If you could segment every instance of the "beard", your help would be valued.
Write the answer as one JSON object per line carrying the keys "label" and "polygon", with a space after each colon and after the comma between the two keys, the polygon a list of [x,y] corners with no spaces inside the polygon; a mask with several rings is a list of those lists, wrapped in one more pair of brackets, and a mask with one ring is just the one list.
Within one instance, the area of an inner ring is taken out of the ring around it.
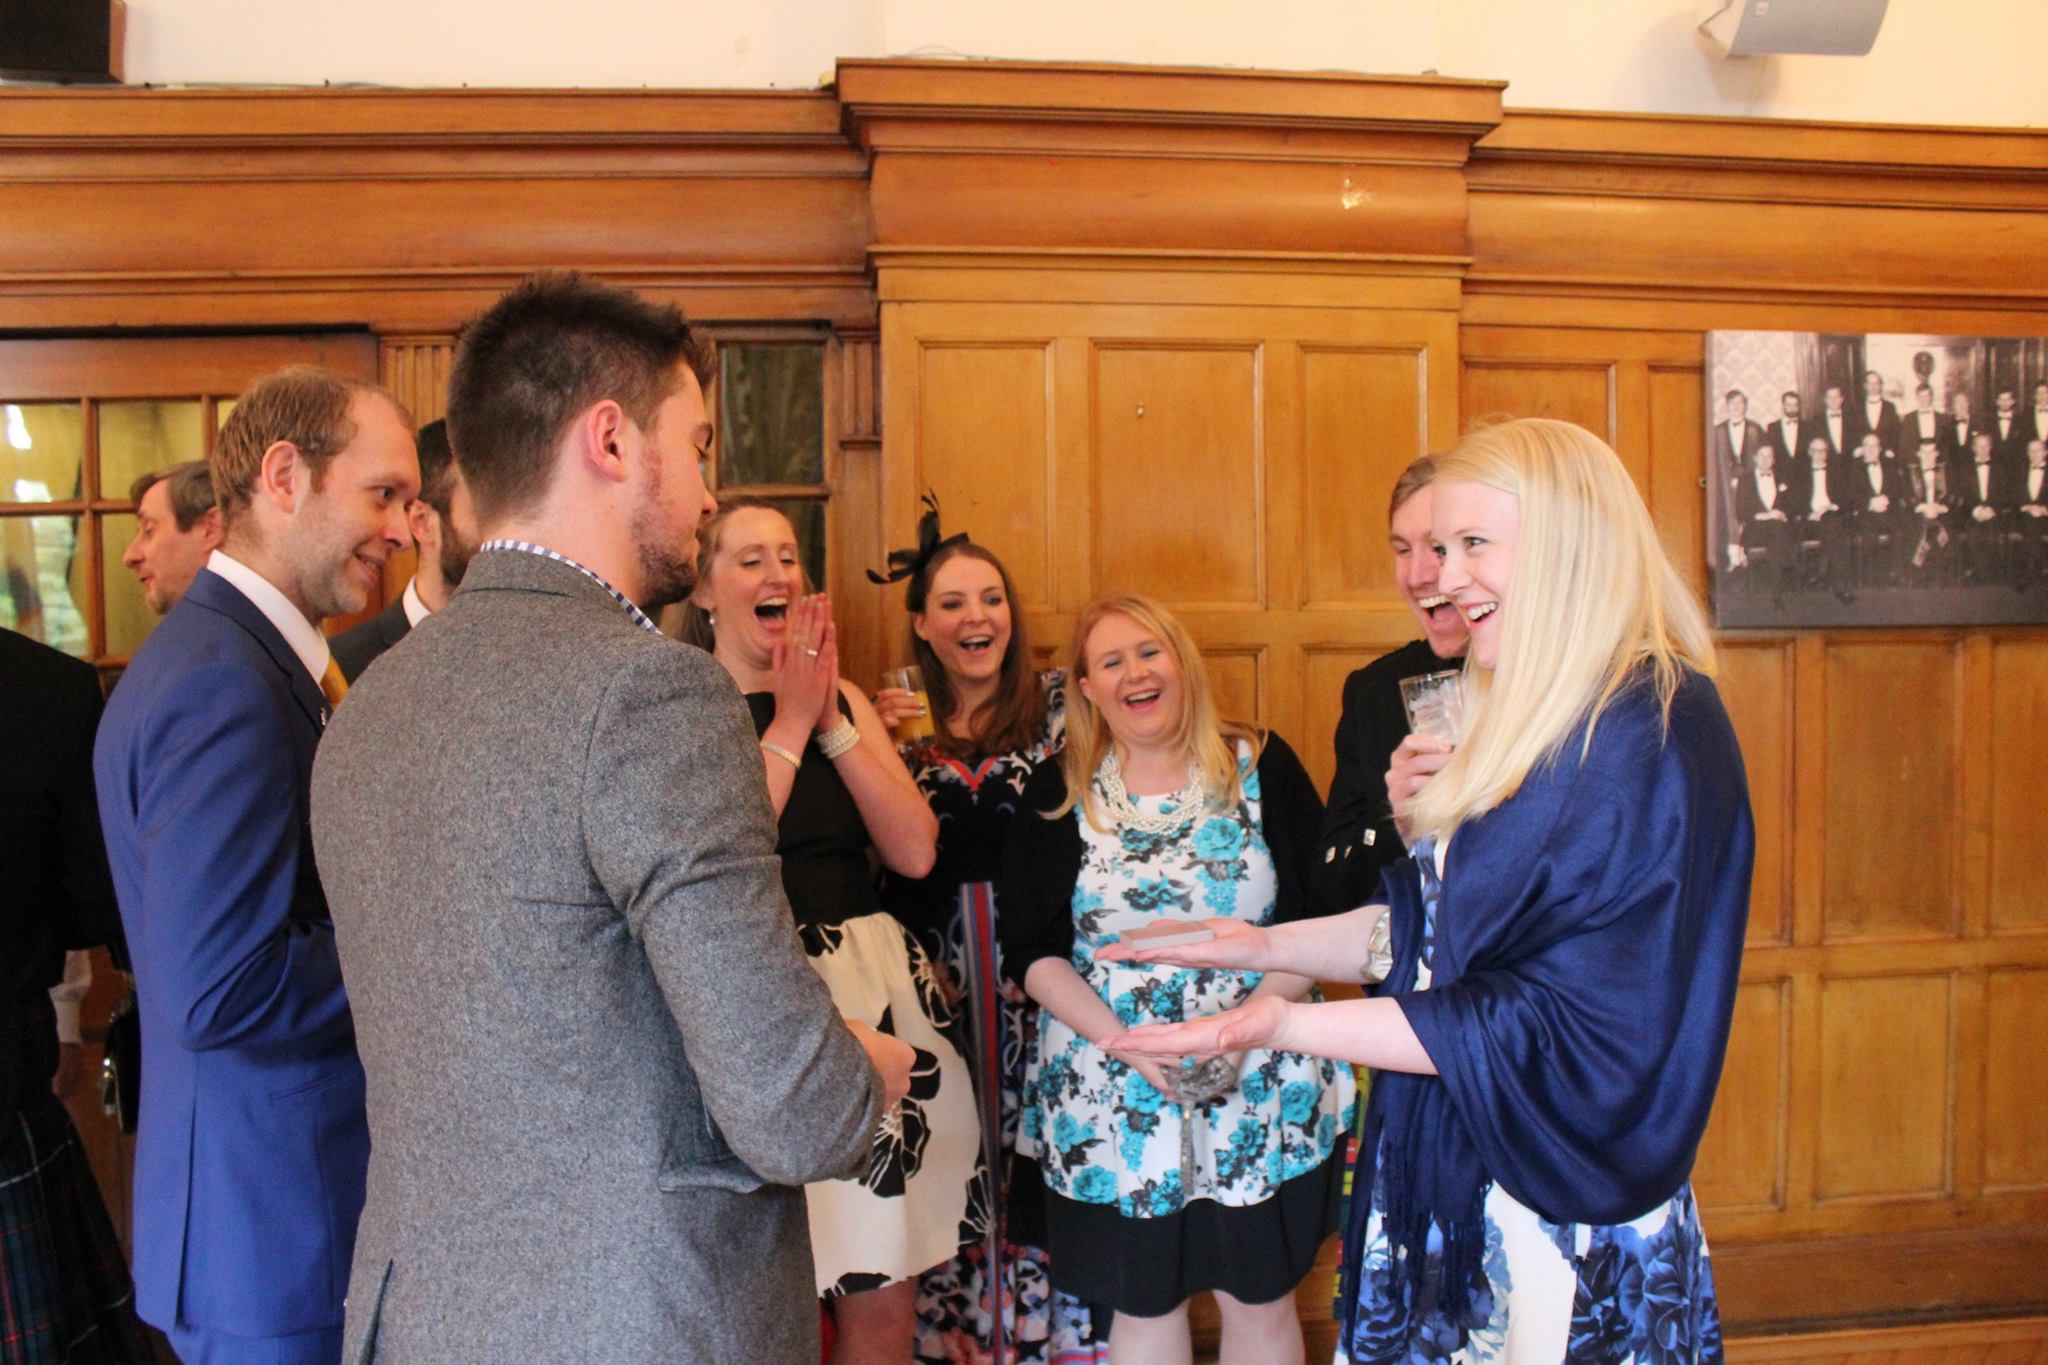
{"label": "beard", "polygon": [[475,551],[475,547],[458,543],[452,529],[444,519],[442,523],[443,534],[436,558],[445,589],[451,593],[460,585]]}
{"label": "beard", "polygon": [[667,516],[662,497],[663,479],[659,460],[649,462],[632,524],[632,541],[642,584],[641,610],[651,613],[686,599],[696,584],[696,545],[694,535],[677,538],[662,523],[674,519]]}

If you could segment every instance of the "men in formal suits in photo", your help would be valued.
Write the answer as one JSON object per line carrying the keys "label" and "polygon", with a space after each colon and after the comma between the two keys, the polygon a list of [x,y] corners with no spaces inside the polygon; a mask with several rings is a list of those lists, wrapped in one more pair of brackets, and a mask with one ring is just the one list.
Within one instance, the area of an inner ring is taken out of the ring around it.
{"label": "men in formal suits in photo", "polygon": [[2037,438],[2029,441],[2026,451],[2026,464],[2017,475],[2014,496],[2019,500],[2015,522],[2020,550],[2017,558],[2016,573],[2018,584],[2025,588],[2048,586],[2048,439]]}
{"label": "men in formal suits in photo", "polygon": [[1774,439],[1760,446],[1753,460],[1751,472],[1738,482],[1734,498],[1736,531],[1754,587],[1779,590],[1789,578],[1794,566],[1792,519],[1794,512],[1794,492],[1778,472],[1780,463]]}
{"label": "men in formal suits in photo", "polygon": [[1846,464],[1831,449],[1827,436],[1818,433],[1808,443],[1806,459],[1787,472],[1802,554],[1811,554],[1803,575],[1808,586],[1819,586],[1832,581],[1842,562],[1843,503],[1842,482]]}
{"label": "men in formal suits in photo", "polygon": [[1954,466],[1945,453],[1942,440],[1922,438],[1911,458],[1904,461],[1907,495],[1916,530],[1909,561],[1915,570],[1924,568],[1951,543],[1950,479]]}
{"label": "men in formal suits in photo", "polygon": [[1713,427],[1711,468],[1719,471],[1721,499],[1719,511],[1728,549],[1728,559],[1731,566],[1741,563],[1740,523],[1732,511],[1733,491],[1749,474],[1755,452],[1766,441],[1762,427],[1747,417],[1747,397],[1740,389],[1731,389],[1724,397],[1724,417]]}
{"label": "men in formal suits in photo", "polygon": [[1972,401],[1968,392],[1958,389],[1950,394],[1948,412],[1944,423],[1942,452],[1946,463],[1951,472],[1958,471],[1970,459],[1974,434],[1982,424],[1972,412]]}
{"label": "men in formal suits in photo", "polygon": [[1837,455],[1859,449],[1865,435],[1877,434],[1882,452],[1896,452],[1899,442],[1900,416],[1896,405],[1885,396],[1884,380],[1876,370],[1865,372],[1863,379],[1863,394],[1860,403],[1848,411],[1843,437],[1845,444],[1837,448]]}
{"label": "men in formal suits in photo", "polygon": [[402,639],[426,617],[441,609],[461,580],[479,541],[471,497],[447,438],[445,420],[436,420],[420,428],[417,441],[422,490],[408,510],[409,525],[419,553],[416,571],[399,598],[373,618],[333,638],[330,646],[346,680],[352,685],[371,661]]}
{"label": "men in formal suits in photo", "polygon": [[1973,434],[1971,458],[1961,467],[1952,483],[1956,507],[1956,519],[1961,532],[1965,576],[1983,583],[1997,575],[2004,532],[2016,513],[2017,503],[2007,463],[2001,458],[1995,429],[1982,429]]}
{"label": "men in formal suits in photo", "polygon": [[1901,513],[1907,511],[1908,494],[1895,460],[1882,448],[1877,431],[1863,433],[1852,462],[1840,483],[1843,503],[1849,519],[1856,555],[1858,580],[1868,586],[1889,581],[1895,572]]}
{"label": "men in formal suits in photo", "polygon": [[444,610],[365,673],[323,742],[314,776],[314,826],[368,1073],[372,1157],[346,1326],[351,1358],[389,1362],[816,1362],[820,1339],[803,1184],[860,1170],[875,1132],[908,1088],[909,1046],[841,1019],[801,947],[783,890],[761,753],[745,702],[713,657],[659,633],[647,613],[689,594],[699,520],[714,508],[699,468],[712,437],[702,392],[710,357],[676,309],[573,276],[542,276],[515,290],[466,327],[453,364],[447,419],[485,540]]}
{"label": "men in formal suits in photo", "polygon": [[1901,416],[1898,442],[1892,452],[1902,467],[1915,459],[1922,443],[1932,441],[1938,450],[1942,444],[1944,417],[1936,405],[1934,390],[1930,384],[1922,383],[1915,388],[1914,407]]}
{"label": "men in formal suits in photo", "polygon": [[2033,385],[2031,404],[2023,414],[2026,441],[2048,440],[2048,380]]}
{"label": "men in formal suits in photo", "polygon": [[215,500],[210,472],[206,461],[189,461],[166,470],[142,474],[133,484],[130,498],[136,505],[137,531],[122,557],[121,563],[136,574],[150,610],[163,616],[183,595],[221,541],[221,519]]}
{"label": "men in formal suits in photo", "polygon": [[53,1089],[60,1055],[51,990],[63,974],[67,951],[111,943],[119,960],[120,930],[93,791],[92,745],[103,705],[95,668],[14,631],[0,633],[0,827],[0,1040],[0,1307],[0,1360],[29,1362],[77,1360],[144,1364],[152,1359],[134,1314],[134,1295],[125,1258],[74,1124]]}
{"label": "men in formal suits in photo", "polygon": [[2028,417],[2018,411],[2016,390],[2007,386],[1998,390],[1995,396],[1995,412],[1990,422],[1985,425],[1993,437],[1994,462],[2002,467],[2016,468],[2023,463],[2025,445],[2030,433]]}
{"label": "men in formal suits in photo", "polygon": [[1765,427],[1765,435],[1776,451],[1775,467],[1782,472],[1798,460],[1805,449],[1808,437],[1808,420],[1802,416],[1803,403],[1798,391],[1786,391],[1779,399],[1779,417]]}
{"label": "men in formal suits in photo", "polygon": [[[1804,435],[1805,449],[1809,457],[1814,439],[1820,439],[1826,443],[1830,463],[1840,464],[1848,450],[1853,448],[1844,391],[1840,386],[1828,386],[1823,393],[1823,410],[1810,432]],[[1801,464],[1810,464],[1810,458],[1802,459]]]}
{"label": "men in formal suits in photo", "polygon": [[418,490],[411,421],[382,389],[303,365],[261,379],[240,397],[209,458],[224,537],[186,593],[139,649],[110,702],[94,754],[99,806],[137,984],[145,1056],[134,1195],[134,1268],[141,1317],[164,1330],[184,1362],[284,1362],[331,1365],[340,1358],[342,1311],[369,1147],[354,1024],[312,846],[309,791],[315,747],[344,686],[319,627],[325,617],[361,610],[380,583],[386,558],[407,543],[406,506]]}

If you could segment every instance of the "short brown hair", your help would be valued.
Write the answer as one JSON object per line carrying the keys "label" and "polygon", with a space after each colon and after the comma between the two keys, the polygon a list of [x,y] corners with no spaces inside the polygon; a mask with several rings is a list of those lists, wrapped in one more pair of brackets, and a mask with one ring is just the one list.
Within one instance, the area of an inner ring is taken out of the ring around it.
{"label": "short brown hair", "polygon": [[1407,501],[1433,481],[1436,474],[1436,463],[1433,456],[1424,455],[1411,462],[1396,479],[1390,497],[1388,515],[1390,520]]}
{"label": "short brown hair", "polygon": [[659,405],[675,391],[675,365],[686,362],[702,384],[712,379],[712,355],[673,305],[658,305],[630,291],[567,272],[537,275],[508,293],[463,329],[452,368],[446,421],[481,521],[489,522],[527,509],[544,495],[553,477],[555,447],[569,421],[595,403],[612,399],[643,429],[652,425]]}
{"label": "short brown hair", "polygon": [[446,524],[451,515],[453,491],[459,471],[446,431],[446,419],[438,419],[422,426],[417,433],[416,446],[421,475],[419,499],[435,511]]}
{"label": "short brown hair", "polygon": [[288,367],[256,380],[239,398],[214,447],[209,462],[215,498],[226,524],[249,502],[265,450],[281,440],[295,446],[310,468],[315,489],[321,486],[328,464],[355,438],[356,428],[349,411],[357,394],[372,393],[388,399],[410,428],[411,418],[391,394],[376,384],[344,376],[318,366],[301,364]]}
{"label": "short brown hair", "polygon": [[181,463],[166,470],[148,472],[137,478],[131,486],[130,501],[139,505],[145,495],[159,482],[167,483],[167,496],[177,529],[187,533],[205,513],[216,505],[215,496],[208,462],[201,460]]}

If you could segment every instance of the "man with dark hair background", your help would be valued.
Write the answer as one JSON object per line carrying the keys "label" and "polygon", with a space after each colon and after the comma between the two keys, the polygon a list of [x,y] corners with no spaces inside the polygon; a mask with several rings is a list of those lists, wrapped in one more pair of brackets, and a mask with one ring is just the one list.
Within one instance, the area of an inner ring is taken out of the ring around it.
{"label": "man with dark hair background", "polygon": [[314,775],[314,824],[359,1027],[374,1142],[346,1329],[351,1348],[406,1362],[817,1361],[820,1337],[802,1183],[850,1175],[865,1164],[873,1132],[908,1089],[911,1047],[841,1020],[799,943],[775,856],[776,828],[749,711],[712,656],[660,634],[647,614],[691,589],[699,520],[714,508],[699,467],[712,436],[701,391],[709,360],[678,311],[574,276],[550,276],[515,289],[464,330],[451,377],[448,423],[486,538],[447,608],[364,675],[322,746]]}
{"label": "man with dark hair background", "polygon": [[353,684],[373,660],[400,640],[426,617],[442,609],[462,578],[478,543],[473,501],[447,436],[445,420],[436,420],[419,429],[417,444],[421,473],[421,491],[408,510],[408,522],[418,550],[417,570],[400,597],[371,619],[333,638],[330,646],[347,682]]}
{"label": "man with dark hair background", "polygon": [[144,1052],[134,1203],[134,1271],[141,1317],[164,1330],[186,1364],[334,1365],[368,1146],[355,1032],[311,843],[308,783],[322,728],[345,688],[318,625],[327,616],[361,610],[381,579],[385,559],[406,543],[405,509],[419,485],[409,417],[383,389],[308,365],[262,378],[241,396],[209,459],[225,537],[179,603],[141,646],[108,707],[95,750],[98,803],[137,984]]}
{"label": "man with dark hair background", "polygon": [[130,495],[137,508],[137,533],[122,556],[122,563],[137,574],[150,610],[161,616],[180,600],[221,540],[222,526],[207,462],[191,461],[160,471],[145,473],[134,482]]}

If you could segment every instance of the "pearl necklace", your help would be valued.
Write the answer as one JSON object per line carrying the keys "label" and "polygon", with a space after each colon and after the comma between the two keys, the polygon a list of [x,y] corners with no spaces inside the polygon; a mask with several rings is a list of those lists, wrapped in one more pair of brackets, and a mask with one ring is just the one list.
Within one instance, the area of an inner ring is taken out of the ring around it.
{"label": "pearl necklace", "polygon": [[1108,812],[1119,825],[1142,832],[1162,835],[1176,832],[1188,825],[1206,804],[1206,785],[1198,766],[1187,785],[1163,798],[1174,807],[1171,811],[1149,812],[1139,808],[1128,793],[1123,780],[1120,761],[1113,747],[1105,757],[1097,774],[1097,784]]}

